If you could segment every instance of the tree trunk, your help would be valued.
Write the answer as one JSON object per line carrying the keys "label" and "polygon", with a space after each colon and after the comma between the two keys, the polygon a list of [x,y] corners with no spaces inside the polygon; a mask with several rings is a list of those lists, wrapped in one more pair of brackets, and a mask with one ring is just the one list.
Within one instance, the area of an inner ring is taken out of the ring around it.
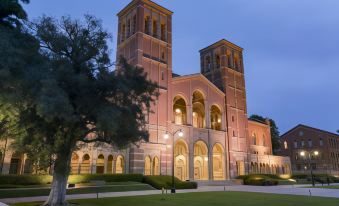
{"label": "tree trunk", "polygon": [[70,168],[71,155],[60,154],[62,155],[58,156],[55,162],[54,167],[53,180],[50,193],[48,198],[44,204],[42,205],[45,206],[62,206],[67,205],[66,196],[66,190]]}

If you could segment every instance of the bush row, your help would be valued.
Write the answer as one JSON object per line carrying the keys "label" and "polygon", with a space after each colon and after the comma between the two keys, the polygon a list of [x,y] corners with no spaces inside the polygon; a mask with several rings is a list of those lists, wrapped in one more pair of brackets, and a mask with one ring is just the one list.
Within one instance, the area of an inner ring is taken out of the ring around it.
{"label": "bush row", "polygon": [[[68,182],[74,184],[84,183],[88,183],[91,181],[99,181],[97,180],[108,182],[137,182],[144,183],[148,184],[157,189],[163,189],[161,188],[170,189],[172,186],[172,181],[171,176],[144,176],[140,174],[85,174],[81,175],[70,175]],[[0,185],[16,185],[20,186],[35,185],[42,185],[51,184],[52,180],[52,176],[48,175],[0,175]],[[175,184],[177,189],[193,189],[197,188],[197,182],[185,182],[178,180],[180,179],[175,178]]]}
{"label": "bush row", "polygon": [[[313,174],[314,178],[316,182],[319,182],[326,183],[328,179],[330,183],[339,183],[339,178],[336,177],[331,175],[323,174]],[[310,174],[295,174],[291,177],[294,179],[297,179],[297,181],[303,181],[301,180],[311,181],[311,179],[312,179]]]}
{"label": "bush row", "polygon": [[237,177],[238,179],[242,179],[244,184],[246,185],[265,186],[269,186],[278,185],[279,183],[286,184],[288,183],[283,180],[283,179],[276,175],[272,175],[270,174],[266,175],[260,174],[253,174],[249,175],[245,175]]}
{"label": "bush row", "polygon": [[[144,176],[144,183],[146,183],[157,189],[163,189],[161,188],[168,189],[172,188],[172,177],[170,176]],[[175,188],[178,189],[195,189],[197,188],[197,184],[196,182],[192,182],[186,181],[186,182],[178,180],[180,179],[175,178]]]}

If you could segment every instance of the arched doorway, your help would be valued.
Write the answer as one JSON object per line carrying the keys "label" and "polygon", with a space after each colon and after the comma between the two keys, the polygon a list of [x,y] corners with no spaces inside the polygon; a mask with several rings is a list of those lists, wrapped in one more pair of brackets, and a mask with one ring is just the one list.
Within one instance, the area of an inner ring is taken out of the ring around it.
{"label": "arched doorway", "polygon": [[180,96],[176,96],[173,101],[173,111],[174,123],[177,124],[182,125],[187,123],[187,119],[186,104],[185,100],[181,97]]}
{"label": "arched doorway", "polygon": [[75,153],[73,153],[71,159],[71,174],[78,174],[79,172],[79,156]]}
{"label": "arched doorway", "polygon": [[210,113],[211,127],[214,130],[221,130],[222,124],[222,115],[220,109],[216,105],[212,105]]}
{"label": "arched doorway", "polygon": [[151,164],[152,166],[151,162],[151,158],[148,156],[145,157],[144,168],[144,175],[151,175]]}
{"label": "arched doorway", "polygon": [[197,180],[207,180],[209,179],[208,166],[208,149],[206,145],[203,141],[197,141],[194,145],[194,179]]}
{"label": "arched doorway", "polygon": [[104,166],[105,162],[104,157],[102,154],[100,154],[97,159],[96,166],[96,174],[103,174],[104,172]]}
{"label": "arched doorway", "polygon": [[85,154],[82,159],[82,162],[80,168],[80,174],[89,174],[90,172],[90,156],[87,154]]}
{"label": "arched doorway", "polygon": [[113,156],[111,155],[109,155],[107,161],[107,168],[106,172],[109,174],[112,174],[113,172]]}
{"label": "arched doorway", "polygon": [[175,155],[174,153],[175,159],[175,165],[174,169],[175,169],[174,173],[177,178],[183,181],[189,179],[188,174],[188,148],[186,142],[182,140],[180,140],[176,142],[175,147]]}
{"label": "arched doorway", "polygon": [[192,112],[193,118],[193,123],[192,121],[193,127],[200,128],[204,128],[205,126],[205,101],[203,95],[199,91],[195,91],[193,94],[192,104],[193,106],[193,114]]}
{"label": "arched doorway", "polygon": [[153,160],[153,175],[160,175],[160,162],[158,158],[159,157],[154,157]]}
{"label": "arched doorway", "polygon": [[123,174],[124,172],[124,168],[125,170],[124,165],[125,167],[124,157],[120,155],[119,155],[116,160],[116,169],[115,173],[118,174]]}
{"label": "arched doorway", "polygon": [[212,161],[213,167],[213,179],[216,180],[223,180],[225,179],[224,168],[224,152],[223,147],[219,144],[215,144],[213,148],[213,163]]}

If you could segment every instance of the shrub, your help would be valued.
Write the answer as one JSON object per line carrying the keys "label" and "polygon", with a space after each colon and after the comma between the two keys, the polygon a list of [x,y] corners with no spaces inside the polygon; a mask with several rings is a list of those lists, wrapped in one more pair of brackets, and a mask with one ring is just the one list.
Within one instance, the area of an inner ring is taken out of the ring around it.
{"label": "shrub", "polygon": [[50,184],[52,181],[52,176],[48,175],[0,175],[0,181],[1,185],[39,185]]}
{"label": "shrub", "polygon": [[[163,188],[168,189],[172,188],[172,176],[144,176],[143,182],[148,184],[157,189],[161,189]],[[188,182],[190,181],[185,182],[178,180],[180,179],[175,178],[175,185],[176,189],[196,189],[197,187],[197,183],[195,182]]]}
{"label": "shrub", "polygon": [[275,175],[271,175],[255,174],[250,174],[252,175],[248,175],[240,177],[243,181],[245,185],[265,186],[269,186],[278,185],[279,181],[282,179]]}

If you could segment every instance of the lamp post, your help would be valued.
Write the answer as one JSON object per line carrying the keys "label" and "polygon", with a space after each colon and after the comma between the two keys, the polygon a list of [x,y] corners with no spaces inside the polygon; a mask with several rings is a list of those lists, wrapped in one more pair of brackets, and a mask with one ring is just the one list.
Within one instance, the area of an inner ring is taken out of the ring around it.
{"label": "lamp post", "polygon": [[317,151],[310,152],[306,151],[301,151],[300,154],[302,157],[306,157],[308,158],[308,162],[310,169],[312,184],[314,188],[315,184],[313,173],[313,168],[311,164],[311,155],[313,154],[314,156],[318,156],[319,154],[319,152]]}
{"label": "lamp post", "polygon": [[181,129],[179,130],[178,130],[173,133],[166,131],[166,134],[164,135],[164,139],[166,139],[166,140],[170,138],[170,134],[172,137],[172,184],[171,193],[175,193],[176,191],[175,187],[174,174],[174,163],[175,159],[174,154],[175,151],[174,146],[174,138],[177,133],[179,137],[183,137],[184,135],[184,134]]}

